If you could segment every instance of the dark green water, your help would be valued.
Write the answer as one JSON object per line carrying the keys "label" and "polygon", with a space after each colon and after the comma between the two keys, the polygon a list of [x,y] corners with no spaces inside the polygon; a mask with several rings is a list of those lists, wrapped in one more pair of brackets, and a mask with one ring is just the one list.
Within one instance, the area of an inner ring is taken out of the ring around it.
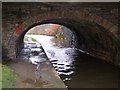
{"label": "dark green water", "polygon": [[[74,73],[70,75],[71,79],[72,80],[68,80],[64,81],[65,83],[68,87],[69,88],[118,88],[120,84],[119,83],[119,74],[120,68],[116,67],[113,65],[107,63],[98,59],[82,53],[78,52],[77,55],[78,56],[74,58],[75,60],[74,64],[73,65],[74,69],[71,69],[75,72]],[[65,78],[65,75],[61,75],[61,78]]]}
{"label": "dark green water", "polygon": [[[58,42],[52,42],[54,41],[53,39],[57,40],[53,37],[48,36],[44,36],[40,35],[42,36],[31,36],[32,38],[36,38],[37,41],[41,43],[44,49],[46,54],[50,61],[52,63],[58,74],[61,78],[65,84],[68,88],[118,88],[119,84],[118,82],[119,80],[119,74],[120,68],[119,68],[115,66],[105,62],[102,60],[93,57],[88,55],[81,52],[80,51],[82,50],[78,50],[74,48],[66,47],[61,47],[61,45],[59,46]],[[33,60],[36,59],[32,56],[31,56]],[[39,38],[45,38],[41,40]],[[57,47],[56,45],[57,43]],[[39,56],[38,54],[37,56]]]}

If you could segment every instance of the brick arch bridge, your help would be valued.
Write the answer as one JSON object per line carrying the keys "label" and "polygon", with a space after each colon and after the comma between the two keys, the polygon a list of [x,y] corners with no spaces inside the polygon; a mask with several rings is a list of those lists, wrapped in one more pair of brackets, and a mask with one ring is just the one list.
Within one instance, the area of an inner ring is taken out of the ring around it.
{"label": "brick arch bridge", "polygon": [[[13,37],[12,42],[9,42],[11,46],[8,49],[10,54],[8,54],[8,56],[14,58],[16,57],[16,53],[18,53],[22,47],[23,39],[24,36],[28,29],[38,24],[42,24],[51,23],[63,25],[69,28],[74,31],[75,31],[76,34],[78,39],[78,48],[82,49],[83,51],[87,52],[96,57],[100,58],[100,59],[108,62],[113,63],[116,65],[120,65],[120,48],[119,44],[120,44],[118,33],[118,27],[112,23],[104,19],[100,16],[90,13],[85,10],[60,10],[56,11],[57,10],[53,11],[47,12],[37,15],[33,15],[35,16],[31,17],[20,24],[20,25],[17,27],[21,29],[21,33],[20,34],[16,34],[15,32],[15,28],[12,28],[13,33],[10,34],[12,34],[11,37]],[[12,55],[10,51],[14,52],[12,53]]]}

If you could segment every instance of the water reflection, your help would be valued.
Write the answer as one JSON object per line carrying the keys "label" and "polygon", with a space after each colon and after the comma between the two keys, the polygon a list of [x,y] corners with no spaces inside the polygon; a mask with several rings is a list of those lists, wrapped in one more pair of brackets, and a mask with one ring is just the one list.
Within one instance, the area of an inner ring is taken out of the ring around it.
{"label": "water reflection", "polygon": [[[84,51],[77,49],[73,47],[61,47],[61,45],[55,43],[57,43],[57,42],[55,37],[42,35],[26,35],[26,36],[31,38],[35,38],[37,40],[34,42],[29,42],[29,39],[26,43],[25,41],[25,44],[30,43],[34,43],[34,46],[28,44],[28,46],[24,48],[23,51],[24,52],[22,56],[32,63],[38,66],[37,67],[37,68],[41,67],[42,64],[37,64],[42,61],[45,62],[44,59],[46,59],[46,56],[45,56],[47,53],[47,56],[62,79],[68,87],[69,88],[117,88],[118,86],[118,77],[119,69],[102,61],[97,58],[92,57],[88,55],[84,54]],[[41,73],[36,72],[36,78],[39,78],[36,80],[39,80],[40,74]],[[44,48],[44,52],[43,50],[41,47],[41,46]],[[44,58],[43,60],[40,58]],[[83,53],[80,53],[81,52]]]}
{"label": "water reflection", "polygon": [[[44,59],[46,59],[45,53],[48,55],[47,56],[53,65],[57,72],[60,76],[62,75],[66,75],[64,76],[66,77],[62,78],[64,80],[62,81],[71,80],[70,75],[74,73],[73,69],[74,69],[73,65],[75,60],[74,59],[75,55],[76,57],[75,49],[71,47],[72,48],[68,47],[61,47],[61,45],[57,40],[56,38],[52,36],[40,35],[25,35],[25,38],[28,39],[24,41],[24,48],[22,52],[22,54],[25,54],[21,56],[25,57],[23,58],[27,58],[28,61],[34,64],[38,64],[36,63],[41,62],[47,61]],[[44,50],[43,52],[43,49],[41,49],[41,45],[44,49]],[[32,39],[35,39],[33,42]],[[57,44],[58,43],[60,44]],[[44,54],[44,52],[45,51],[45,52]]]}

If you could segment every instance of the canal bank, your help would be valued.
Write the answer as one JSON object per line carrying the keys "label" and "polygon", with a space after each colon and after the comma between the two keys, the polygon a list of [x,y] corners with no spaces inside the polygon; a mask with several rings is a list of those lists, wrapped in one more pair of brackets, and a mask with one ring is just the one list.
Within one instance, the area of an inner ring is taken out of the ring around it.
{"label": "canal bank", "polygon": [[42,47],[40,43],[28,42],[25,43],[27,44],[23,43],[25,44],[23,50],[22,49],[21,53],[18,58],[7,63],[8,68],[9,68],[15,73],[16,77],[16,79],[15,79],[13,84],[13,88],[59,88],[66,89],[66,86],[65,85],[61,79],[58,75],[51,63],[48,59],[48,58],[45,53],[43,48]]}
{"label": "canal bank", "polygon": [[16,80],[14,81],[13,88],[61,88],[65,89],[66,88],[64,84],[58,75],[55,70],[52,66],[49,61],[47,61],[41,64],[41,65],[37,71],[36,70],[36,65],[31,64],[23,60],[17,59],[16,60],[12,60],[14,61],[10,63],[8,67],[12,69],[17,76],[16,75]]}

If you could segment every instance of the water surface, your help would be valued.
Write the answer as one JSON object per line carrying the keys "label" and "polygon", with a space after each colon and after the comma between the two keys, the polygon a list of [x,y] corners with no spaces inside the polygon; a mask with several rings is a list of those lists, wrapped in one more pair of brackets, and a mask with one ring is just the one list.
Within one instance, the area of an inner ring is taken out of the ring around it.
{"label": "water surface", "polygon": [[[51,36],[37,35],[26,35],[33,38],[36,38],[38,42],[42,45],[50,61],[53,65],[57,72],[68,88],[118,88],[119,70],[120,69],[116,67],[101,60],[90,56],[79,51],[82,51],[72,47],[63,47],[61,43],[55,38]],[[33,58],[34,60],[34,57]]]}

